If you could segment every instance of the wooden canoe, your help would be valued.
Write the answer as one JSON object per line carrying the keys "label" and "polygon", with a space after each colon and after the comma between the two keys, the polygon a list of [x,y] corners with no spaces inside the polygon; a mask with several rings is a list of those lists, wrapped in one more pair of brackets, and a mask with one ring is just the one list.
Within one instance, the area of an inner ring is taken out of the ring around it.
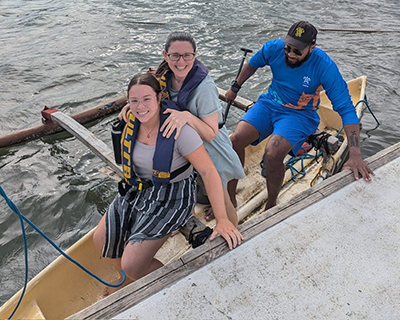
{"label": "wooden canoe", "polygon": [[[74,265],[64,257],[60,256],[30,281],[21,304],[12,319],[63,319],[80,311],[102,300],[103,285]],[[319,130],[328,132],[334,136],[338,135],[343,141],[336,153],[329,157],[319,156],[318,162],[314,156],[317,152],[313,149],[308,152],[309,156],[299,160],[292,167],[287,169],[278,202],[282,203],[287,201],[337,171],[343,163],[347,147],[347,140],[342,129],[341,117],[334,111],[328,98],[323,91],[321,95],[321,103],[318,111],[321,119]],[[255,147],[249,146],[246,150],[246,177],[239,182],[238,189],[238,213],[241,223],[261,213],[268,195],[265,186],[265,180],[260,173],[260,162],[262,158],[265,142]],[[68,254],[92,272],[107,282],[117,281],[119,275],[118,271],[104,260],[99,258],[99,253],[95,248],[92,241],[93,229],[67,250]],[[193,254],[196,249],[192,249],[183,235],[179,234],[170,238],[156,256],[167,266],[173,265],[179,257],[183,260],[186,255]],[[356,107],[357,114],[360,118],[364,104],[359,102],[365,99],[366,77],[362,76],[348,82],[349,89],[353,103]],[[0,308],[0,319],[8,318],[14,309],[21,294],[20,290]],[[203,218],[203,205],[197,204],[196,209],[196,216],[203,223],[212,227],[214,222],[206,222]],[[244,98],[237,102],[244,109],[252,103]],[[306,174],[293,177],[291,172],[302,171],[303,167]],[[219,94],[223,96],[223,89]]]}

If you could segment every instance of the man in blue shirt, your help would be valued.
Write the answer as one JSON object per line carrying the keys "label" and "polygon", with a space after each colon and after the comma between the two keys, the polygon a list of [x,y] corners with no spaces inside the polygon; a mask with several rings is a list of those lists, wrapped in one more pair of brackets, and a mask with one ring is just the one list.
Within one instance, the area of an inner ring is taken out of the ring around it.
{"label": "man in blue shirt", "polygon": [[[225,95],[227,100],[234,100],[243,83],[255,73],[257,69],[268,65],[271,69],[273,76],[272,82],[267,92],[261,95],[254,106],[244,115],[231,136],[233,146],[243,164],[245,155],[244,148],[250,144],[256,145],[267,137],[271,135],[265,149],[264,162],[266,166],[266,175],[268,194],[266,210],[276,205],[276,201],[284,178],[284,158],[291,151],[296,155],[306,139],[317,130],[319,122],[317,111],[320,100],[320,91],[324,89],[332,103],[334,110],[338,112],[342,119],[344,127],[349,143],[349,159],[343,167],[352,169],[356,180],[360,175],[367,181],[371,180],[372,171],[362,159],[359,143],[359,122],[347,86],[336,65],[323,50],[317,48],[316,40],[317,32],[316,27],[305,21],[301,21],[292,25],[285,38],[269,41],[250,59]],[[236,204],[235,196],[237,180],[233,180],[227,185],[233,204]]]}

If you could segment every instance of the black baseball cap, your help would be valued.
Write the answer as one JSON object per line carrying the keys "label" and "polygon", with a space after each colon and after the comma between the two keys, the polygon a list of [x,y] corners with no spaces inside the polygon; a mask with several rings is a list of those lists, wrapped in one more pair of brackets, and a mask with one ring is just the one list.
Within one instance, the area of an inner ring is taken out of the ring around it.
{"label": "black baseball cap", "polygon": [[289,30],[287,35],[284,40],[284,42],[293,46],[300,50],[302,50],[308,46],[316,43],[317,29],[313,25],[306,21],[300,21],[293,24]]}

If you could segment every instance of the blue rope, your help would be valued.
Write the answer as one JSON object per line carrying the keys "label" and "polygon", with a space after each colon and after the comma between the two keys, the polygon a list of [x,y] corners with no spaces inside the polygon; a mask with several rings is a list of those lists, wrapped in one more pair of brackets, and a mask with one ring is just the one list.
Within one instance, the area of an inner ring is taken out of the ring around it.
{"label": "blue rope", "polygon": [[[368,103],[366,94],[365,93],[364,100],[361,100],[356,103],[355,107],[357,107],[358,104],[363,103],[364,103],[364,104],[369,111],[376,122],[377,123],[377,127],[375,129],[380,125],[380,122],[379,121],[374,114]],[[365,109],[366,108],[362,109],[365,110]]]}
{"label": "blue rope", "polygon": [[368,108],[368,109],[370,113],[374,119],[376,123],[376,124],[375,128],[367,130],[366,131],[365,133],[369,136],[370,132],[374,131],[375,130],[380,126],[380,122],[379,121],[374,114],[368,103],[366,94],[365,93],[364,99],[357,102],[356,106],[360,103],[364,103],[364,107],[365,106],[362,110],[363,113],[365,109],[365,107]]}
{"label": "blue rope", "polygon": [[22,218],[22,215],[19,210],[16,206],[6,195],[4,191],[0,185],[0,192],[2,196],[3,196],[7,203],[10,208],[19,215],[23,237],[24,243],[25,266],[25,277],[23,290],[17,304],[12,313],[8,319],[11,319],[17,310],[22,300],[25,293],[28,281],[28,258],[27,241],[26,234],[24,226],[24,222]]}
{"label": "blue rope", "polygon": [[[304,150],[304,154],[300,156],[293,156],[287,161],[285,165],[290,169],[292,175],[292,179],[295,180],[296,176],[300,174],[301,175],[305,176],[306,174],[305,168],[304,165],[304,160],[307,159],[317,158],[321,155],[320,151],[316,156],[310,155],[312,154],[307,153],[307,148],[311,147],[310,145],[300,148]],[[301,169],[297,170],[294,166],[297,161],[301,161]]]}
{"label": "blue rope", "polygon": [[24,242],[25,264],[25,280],[24,287],[18,302],[14,310],[8,319],[12,318],[19,306],[22,300],[25,293],[28,281],[28,260],[27,239],[24,226],[24,220],[36,231],[42,236],[62,255],[67,259],[76,265],[84,271],[105,285],[111,287],[119,287],[124,283],[126,279],[126,275],[124,271],[125,270],[121,270],[123,277],[122,281],[117,284],[111,284],[106,282],[93,273],[87,269],[77,261],[70,257],[60,248],[46,235],[37,227],[26,217],[22,214],[16,205],[10,200],[1,186],[0,187],[0,193],[6,201],[11,210],[18,214],[20,219],[23,237]]}
{"label": "blue rope", "polygon": [[[290,170],[292,174],[292,179],[295,180],[296,176],[296,175],[300,174],[304,176],[306,174],[305,169],[303,164],[305,159],[315,158],[318,159],[322,153],[323,152],[319,152],[316,156],[309,155],[307,152],[306,148],[310,146],[305,146],[301,148],[306,152],[301,156],[292,156],[286,163],[286,165]],[[379,121],[374,114],[367,101],[367,96],[365,95],[363,100],[359,100],[355,105],[355,109],[356,108],[358,104],[363,103],[370,112],[375,121],[376,121],[377,125],[374,129],[366,131],[367,134],[372,131],[379,127],[380,123]],[[300,160],[301,160],[301,169],[300,171],[296,169],[293,167],[295,163]],[[340,130],[337,132],[336,137],[339,137],[344,128],[343,125]],[[363,112],[365,109],[364,107]]]}

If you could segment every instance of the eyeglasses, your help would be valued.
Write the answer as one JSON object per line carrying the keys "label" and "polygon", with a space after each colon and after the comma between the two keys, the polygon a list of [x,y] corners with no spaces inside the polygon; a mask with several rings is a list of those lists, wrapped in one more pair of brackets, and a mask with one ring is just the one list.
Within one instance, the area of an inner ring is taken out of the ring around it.
{"label": "eyeglasses", "polygon": [[171,54],[167,54],[168,58],[172,61],[179,61],[181,57],[182,57],[184,61],[192,61],[194,59],[195,55],[195,53],[186,53],[182,54],[174,53],[169,53]]}
{"label": "eyeglasses", "polygon": [[283,48],[286,53],[288,53],[293,52],[295,55],[300,56],[304,53],[303,52],[295,48],[293,48],[287,45],[286,44]]}
{"label": "eyeglasses", "polygon": [[148,96],[147,96],[141,100],[135,99],[131,99],[128,101],[131,106],[136,108],[137,107],[138,107],[141,102],[145,107],[146,107],[150,106],[151,102],[155,99],[155,95],[154,97]]}

